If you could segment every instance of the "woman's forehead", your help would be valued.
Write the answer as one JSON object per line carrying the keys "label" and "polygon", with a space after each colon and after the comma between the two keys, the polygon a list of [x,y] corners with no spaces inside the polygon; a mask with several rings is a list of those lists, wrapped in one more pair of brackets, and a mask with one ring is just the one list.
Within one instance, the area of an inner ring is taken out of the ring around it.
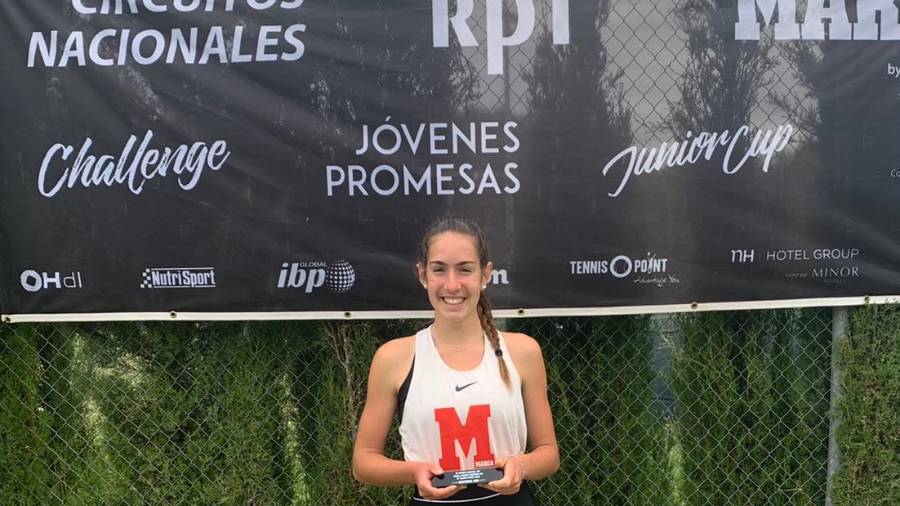
{"label": "woman's forehead", "polygon": [[428,252],[428,262],[439,261],[447,263],[459,263],[467,261],[478,262],[478,254],[474,238],[468,235],[455,232],[444,232],[437,235],[431,240]]}

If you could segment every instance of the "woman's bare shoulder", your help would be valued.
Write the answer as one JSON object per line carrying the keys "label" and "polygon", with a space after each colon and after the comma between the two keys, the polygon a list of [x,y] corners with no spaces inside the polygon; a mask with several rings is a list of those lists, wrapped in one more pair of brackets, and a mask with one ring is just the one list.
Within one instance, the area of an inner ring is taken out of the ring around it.
{"label": "woman's bare shoulder", "polygon": [[504,332],[503,335],[505,343],[518,369],[528,369],[543,364],[541,348],[537,340],[527,334],[512,332]]}
{"label": "woman's bare shoulder", "polygon": [[381,345],[376,352],[372,362],[372,374],[376,375],[389,382],[390,385],[398,387],[405,377],[412,362],[415,350],[415,336],[408,336],[391,339]]}
{"label": "woman's bare shoulder", "polygon": [[402,354],[407,350],[412,351],[415,340],[415,336],[407,336],[403,337],[399,337],[390,339],[381,344],[376,354],[381,354],[388,357],[398,354]]}
{"label": "woman's bare shoulder", "polygon": [[536,339],[524,333],[508,332],[503,332],[503,336],[507,347],[512,354],[540,354],[541,350],[540,345]]}
{"label": "woman's bare shoulder", "polygon": [[517,333],[504,333],[505,341],[513,362],[522,380],[523,391],[546,391],[546,369],[540,345],[537,340],[527,334]]}

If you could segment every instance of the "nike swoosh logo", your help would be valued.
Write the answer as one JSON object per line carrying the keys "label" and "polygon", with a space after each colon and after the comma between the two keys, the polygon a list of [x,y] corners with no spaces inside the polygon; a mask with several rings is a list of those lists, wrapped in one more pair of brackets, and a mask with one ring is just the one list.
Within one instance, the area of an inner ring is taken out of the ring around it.
{"label": "nike swoosh logo", "polygon": [[456,392],[459,392],[466,388],[467,388],[479,382],[477,381],[475,381],[461,386],[459,385],[458,384],[455,388]]}

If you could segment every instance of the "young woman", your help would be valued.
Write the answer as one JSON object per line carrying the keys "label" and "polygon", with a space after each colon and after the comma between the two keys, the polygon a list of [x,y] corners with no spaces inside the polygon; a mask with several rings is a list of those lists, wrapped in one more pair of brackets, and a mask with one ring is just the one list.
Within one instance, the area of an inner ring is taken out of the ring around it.
{"label": "young woman", "polygon": [[[464,219],[452,217],[436,221],[423,236],[417,266],[419,279],[436,314],[433,324],[412,336],[388,341],[375,353],[370,370],[366,403],[359,423],[352,464],[354,478],[364,483],[385,486],[415,485],[417,490],[410,505],[434,503],[493,505],[536,505],[526,481],[548,477],[559,468],[559,455],[547,393],[546,372],[538,342],[524,334],[498,332],[493,323],[490,303],[484,294],[492,269],[486,242],[478,226]],[[491,467],[502,470],[502,478],[479,486],[434,488],[431,479],[445,471],[462,470]],[[404,461],[388,459],[383,448],[396,411],[401,417],[400,430]]]}

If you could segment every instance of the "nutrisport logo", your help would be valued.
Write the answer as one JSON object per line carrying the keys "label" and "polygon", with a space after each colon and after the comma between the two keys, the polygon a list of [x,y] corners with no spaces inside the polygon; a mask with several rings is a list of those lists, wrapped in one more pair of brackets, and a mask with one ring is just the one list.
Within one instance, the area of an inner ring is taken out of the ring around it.
{"label": "nutrisport logo", "polygon": [[310,293],[322,287],[333,293],[344,293],[350,291],[355,283],[356,275],[354,268],[347,260],[340,259],[332,262],[314,261],[283,262],[279,271],[276,287],[280,289],[300,289],[306,293]]}
{"label": "nutrisport logo", "polygon": [[211,267],[151,267],[145,269],[142,273],[142,281],[139,288],[146,289],[189,288],[216,288],[215,269]]}

